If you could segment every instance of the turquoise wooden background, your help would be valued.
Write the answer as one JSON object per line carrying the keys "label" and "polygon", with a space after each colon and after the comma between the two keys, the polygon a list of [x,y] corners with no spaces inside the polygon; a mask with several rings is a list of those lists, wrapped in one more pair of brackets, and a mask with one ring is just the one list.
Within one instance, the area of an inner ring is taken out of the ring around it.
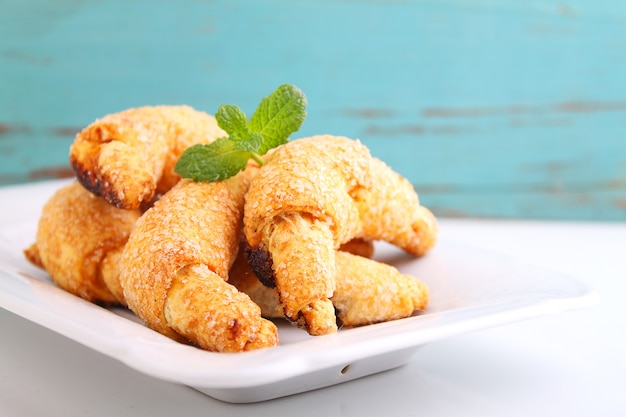
{"label": "turquoise wooden background", "polygon": [[250,113],[260,98],[285,81],[301,86],[309,98],[309,114],[300,134],[333,133],[359,138],[376,154],[414,182],[423,203],[442,216],[497,217],[552,219],[626,220],[626,2],[622,0],[450,0],[414,1],[350,0],[178,1],[0,0],[0,186],[68,175],[67,150],[76,132],[99,116],[134,106],[149,104],[185,104],[213,113],[221,103],[237,104]]}

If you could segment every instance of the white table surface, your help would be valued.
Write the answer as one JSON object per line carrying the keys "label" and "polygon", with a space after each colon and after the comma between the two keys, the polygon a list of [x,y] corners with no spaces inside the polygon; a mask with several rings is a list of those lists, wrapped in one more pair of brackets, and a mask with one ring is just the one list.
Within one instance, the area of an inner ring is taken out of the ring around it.
{"label": "white table surface", "polygon": [[189,388],[154,379],[0,308],[0,416],[108,416],[302,416],[306,415],[343,416],[508,416],[626,416],[624,389],[626,385],[626,223],[581,223],[468,220],[442,219],[442,239],[471,243],[475,246],[519,257],[531,263],[563,272],[589,283],[599,294],[599,303],[592,307],[525,321],[433,342],[420,348],[405,367],[324,389],[261,403],[231,404],[218,401]]}

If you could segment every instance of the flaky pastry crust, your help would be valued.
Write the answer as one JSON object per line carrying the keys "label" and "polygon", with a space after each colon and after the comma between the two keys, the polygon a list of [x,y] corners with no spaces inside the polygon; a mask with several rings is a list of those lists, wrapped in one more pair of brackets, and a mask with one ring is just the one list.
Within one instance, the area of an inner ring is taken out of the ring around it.
{"label": "flaky pastry crust", "polygon": [[45,269],[56,284],[71,293],[92,302],[108,304],[125,304],[125,300],[119,284],[119,257],[135,223],[141,214],[138,210],[123,210],[115,207],[84,189],[77,181],[60,189],[45,203],[39,220],[35,243],[25,250],[26,259]]}
{"label": "flaky pastry crust", "polygon": [[[253,180],[246,198],[244,225],[244,232],[252,253],[252,260],[268,258],[285,317],[315,335],[331,333],[338,329],[333,324],[334,309],[330,299],[336,287],[335,250],[342,244],[354,238],[389,241],[416,256],[424,255],[436,242],[437,226],[435,219],[427,209],[421,208],[417,194],[411,184],[381,161],[371,156],[368,149],[358,141],[343,137],[322,135],[292,141],[277,148]],[[263,282],[269,281],[266,270],[259,270],[253,261],[251,267]]]}
{"label": "flaky pastry crust", "polygon": [[[337,251],[335,255],[336,277],[336,288],[330,300],[335,308],[338,325],[348,328],[408,317],[427,308],[429,298],[429,291],[425,283],[413,277],[400,273],[395,267],[344,251]],[[278,293],[275,289],[264,285],[249,268],[242,250],[230,271],[229,282],[248,295],[261,309],[263,317],[270,318],[284,317]]]}
{"label": "flaky pastry crust", "polygon": [[173,171],[179,156],[190,146],[201,143],[209,143],[226,134],[218,126],[214,117],[206,113],[198,111],[188,106],[145,106],[114,113],[97,120],[78,133],[70,149],[70,162],[77,178],[85,188],[100,196],[118,208],[135,209],[151,201],[154,196],[165,192],[171,188],[180,180],[180,176]]}
{"label": "flaky pastry crust", "polygon": [[[278,335],[275,326],[261,317],[259,308],[246,296],[237,295],[236,289],[226,282],[229,270],[237,254],[240,237],[244,196],[252,170],[248,170],[222,182],[206,183],[183,179],[154,204],[138,221],[122,253],[123,270],[119,278],[129,307],[154,330],[180,341],[190,341],[208,350],[233,352],[278,344]],[[217,319],[231,324],[218,331],[215,325]],[[235,306],[223,311],[225,305]],[[223,316],[229,311],[231,316]]]}

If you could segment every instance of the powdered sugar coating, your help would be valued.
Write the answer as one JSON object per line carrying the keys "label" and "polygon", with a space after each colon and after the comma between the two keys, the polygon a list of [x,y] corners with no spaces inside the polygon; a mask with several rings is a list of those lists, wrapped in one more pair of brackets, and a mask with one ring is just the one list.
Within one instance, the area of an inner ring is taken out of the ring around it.
{"label": "powdered sugar coating", "polygon": [[[352,327],[407,317],[426,308],[429,300],[428,286],[417,278],[402,274],[394,267],[357,255],[340,250],[335,253],[336,287],[331,299],[336,311],[337,321],[344,327]],[[278,318],[284,316],[278,294],[275,289],[264,286],[250,270],[241,254],[231,270],[229,281],[241,291],[247,293],[253,301],[261,307],[264,317]]]}
{"label": "powdered sugar coating", "polygon": [[423,310],[428,306],[429,296],[428,286],[417,278],[401,274],[395,267],[369,259],[343,252],[337,252],[336,256],[337,278],[337,287],[332,299],[333,304],[337,310],[337,314],[342,324],[348,327],[358,326],[407,317],[418,311]]}
{"label": "powdered sugar coating", "polygon": [[117,284],[119,272],[111,263],[117,256],[125,244],[137,219],[140,215],[139,211],[118,209],[84,189],[77,181],[58,190],[45,204],[39,221],[35,244],[26,251],[29,259],[37,256],[42,266],[59,286],[69,292],[89,301],[111,304],[125,303]]}
{"label": "powdered sugar coating", "polygon": [[[437,233],[436,221],[428,210],[420,206],[417,194],[410,183],[381,161],[371,156],[368,149],[358,141],[343,137],[321,135],[292,141],[276,149],[254,179],[246,198],[244,222],[244,232],[250,248],[267,251],[273,259],[273,269],[282,308],[287,318],[299,323],[313,334],[322,334],[333,331],[332,327],[312,331],[312,321],[328,321],[318,316],[328,316],[332,307],[329,300],[335,288],[335,249],[352,238],[379,239],[389,241],[416,256],[421,256],[434,245]],[[304,316],[306,324],[300,323]]]}
{"label": "powdered sugar coating", "polygon": [[247,181],[243,174],[228,181],[207,183],[183,179],[139,219],[124,249],[122,259],[124,270],[120,278],[129,307],[152,328],[175,339],[181,338],[170,329],[163,313],[165,300],[174,275],[180,268],[193,264],[207,265],[210,270],[225,279],[238,250],[245,188],[238,183]]}
{"label": "powdered sugar coating", "polygon": [[266,225],[279,215],[292,212],[306,213],[317,219],[328,223],[334,233],[334,239],[337,246],[351,239],[360,229],[360,216],[352,200],[351,194],[361,188],[368,188],[373,180],[368,176],[371,157],[367,148],[359,142],[343,137],[322,135],[313,137],[295,140],[277,148],[256,176],[246,197],[245,220],[244,224],[246,237],[251,246],[256,247],[261,241],[261,236]]}
{"label": "powdered sugar coating", "polygon": [[244,293],[240,292],[204,265],[195,264],[184,267],[177,272],[167,295],[164,312],[169,325],[180,334],[197,343],[204,349],[222,352],[237,352],[278,345],[278,333],[274,324],[261,318],[261,309]]}
{"label": "powdered sugar coating", "polygon": [[200,143],[209,143],[226,134],[218,126],[214,117],[206,113],[198,111],[188,106],[146,106],[126,110],[105,116],[97,120],[81,131],[76,137],[70,149],[70,161],[78,179],[86,188],[120,208],[133,209],[150,200],[157,193],[164,193],[180,180],[180,176],[173,171],[178,158],[187,147]]}

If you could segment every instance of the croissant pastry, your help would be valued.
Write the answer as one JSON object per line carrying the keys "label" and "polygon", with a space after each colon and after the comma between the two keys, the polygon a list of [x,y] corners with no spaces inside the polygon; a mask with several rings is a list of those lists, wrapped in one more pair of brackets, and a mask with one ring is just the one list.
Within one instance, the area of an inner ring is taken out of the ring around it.
{"label": "croissant pastry", "polygon": [[366,147],[357,141],[342,137],[323,135],[291,141],[275,150],[253,180],[246,198],[244,222],[244,233],[251,250],[250,263],[254,272],[265,283],[275,283],[282,309],[286,318],[314,335],[328,334],[337,330],[333,304],[330,299],[336,288],[336,273],[335,251],[340,245],[356,237],[372,240],[383,239],[418,257],[424,254],[436,243],[437,223],[431,212],[420,205],[417,195],[411,184],[381,161],[372,157]]}
{"label": "croissant pastry", "polygon": [[427,285],[423,282],[413,277],[401,273],[393,266],[345,252],[337,251],[335,258],[337,272],[336,281],[336,289],[331,299],[336,310],[339,322],[346,327],[352,327],[409,317],[415,312],[425,310],[429,300],[429,293]]}
{"label": "croissant pastry", "polygon": [[234,352],[272,346],[278,344],[278,333],[274,324],[262,318],[260,308],[245,295],[226,282],[229,270],[237,254],[242,224],[244,196],[253,170],[249,169],[225,181],[209,183],[182,180],[163,196],[139,219],[124,248],[121,261],[123,266],[120,280],[129,308],[151,328],[178,341],[189,341],[207,350],[223,352]]}
{"label": "croissant pastry", "polygon": [[[395,267],[341,250],[335,253],[336,288],[331,299],[336,312],[336,319],[339,326],[352,327],[409,317],[416,311],[424,310],[427,306],[429,298],[428,288],[425,283],[407,275],[401,274]],[[261,308],[262,315],[267,318],[275,318],[284,317],[277,292],[272,288],[263,285],[249,267],[242,250],[236,260],[230,272],[229,282],[246,294]]]}
{"label": "croissant pastry", "polygon": [[[247,294],[261,309],[263,317],[270,318],[278,318],[283,317],[282,309],[278,300],[278,295],[272,283],[268,283],[269,286],[264,285],[253,272],[248,261],[248,256],[249,248],[244,240],[241,244],[239,252],[229,273],[229,277],[228,282],[235,286],[241,291]],[[373,256],[374,250],[373,242],[362,239],[356,238],[340,246],[340,250],[346,252],[362,257],[369,258]],[[338,271],[338,280],[345,273],[342,271]],[[352,296],[359,297],[358,293]]]}
{"label": "croissant pastry", "polygon": [[119,281],[119,261],[123,248],[140,213],[138,210],[123,210],[115,207],[84,189],[78,182],[74,182],[58,190],[44,205],[38,225],[35,243],[24,251],[26,258],[34,264],[46,270],[54,282],[60,287],[73,294],[92,302],[107,304],[126,304]]}
{"label": "croissant pastry", "polygon": [[187,106],[147,106],[128,109],[121,112],[108,115],[96,121],[78,133],[70,149],[70,162],[78,179],[85,188],[119,208],[135,209],[150,202],[155,195],[164,193],[180,180],[180,176],[173,171],[178,158],[188,146],[200,143],[209,143],[226,134],[218,126],[215,117]]}

